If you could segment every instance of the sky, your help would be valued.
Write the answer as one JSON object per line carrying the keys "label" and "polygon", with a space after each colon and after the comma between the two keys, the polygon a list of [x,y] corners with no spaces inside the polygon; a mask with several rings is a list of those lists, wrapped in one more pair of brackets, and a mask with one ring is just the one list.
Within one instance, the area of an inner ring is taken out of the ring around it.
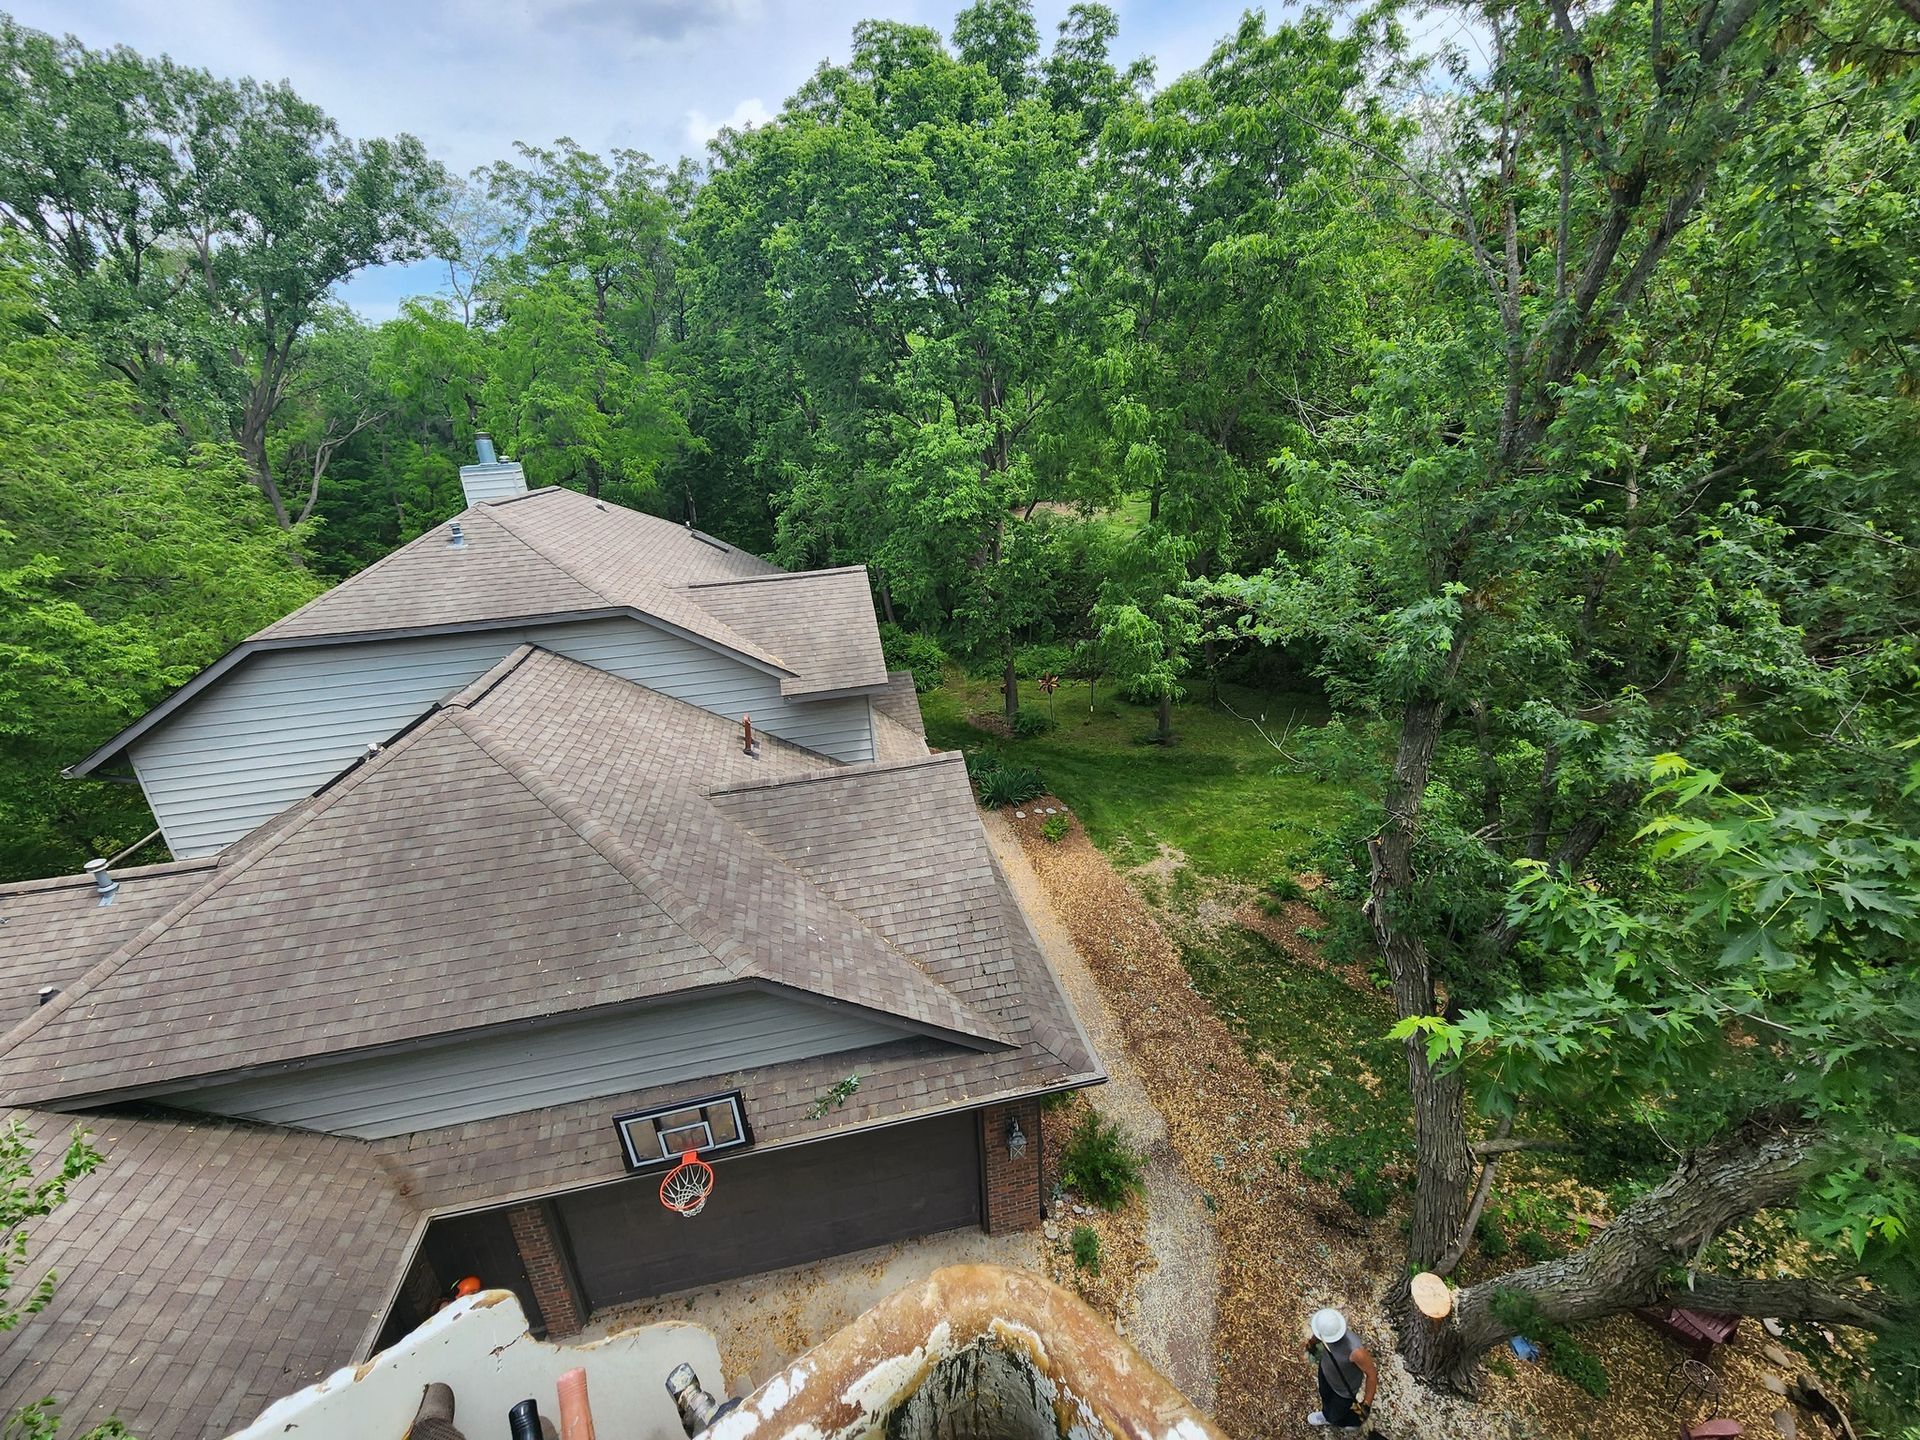
{"label": "sky", "polygon": [[[20,23],[55,33],[72,33],[94,49],[118,44],[232,77],[287,81],[358,139],[410,131],[456,174],[510,155],[516,139],[541,144],[566,135],[589,149],[635,148],[669,163],[683,154],[699,155],[720,126],[765,120],[823,61],[845,59],[855,21],[882,16],[949,29],[958,0],[367,0],[0,0]],[[1152,57],[1162,83],[1195,66],[1235,27],[1248,0],[1107,0],[1121,18],[1114,58]],[[369,320],[390,318],[407,295],[434,292],[437,266],[426,264],[362,272],[343,288],[343,298]],[[1070,0],[1035,0],[1043,44],[1049,43]]]}

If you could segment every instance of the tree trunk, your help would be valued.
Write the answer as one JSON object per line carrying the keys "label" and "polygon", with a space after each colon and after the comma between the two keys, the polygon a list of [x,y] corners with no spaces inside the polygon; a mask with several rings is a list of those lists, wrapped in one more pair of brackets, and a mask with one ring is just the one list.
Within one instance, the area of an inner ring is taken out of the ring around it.
{"label": "tree trunk", "polygon": [[880,571],[875,575],[885,622],[889,624],[897,624],[895,612],[890,591],[890,586],[884,571]]}
{"label": "tree trunk", "polygon": [[[1443,1333],[1423,1323],[1411,1305],[1408,1285],[1412,1273],[1430,1268],[1445,1258],[1464,1226],[1476,1171],[1465,1128],[1465,1091],[1461,1073],[1428,1062],[1424,1037],[1415,1033],[1405,1041],[1416,1145],[1416,1182],[1408,1268],[1389,1293],[1389,1305],[1402,1315],[1402,1349],[1413,1373],[1430,1376],[1450,1367]],[[1397,1015],[1402,1018],[1434,1014],[1438,1008],[1429,955],[1419,934],[1402,923],[1402,907],[1414,888],[1413,854],[1418,818],[1448,703],[1435,695],[1412,700],[1404,709],[1397,753],[1386,797],[1387,820],[1368,846],[1372,872],[1365,908],[1388,966]],[[1449,683],[1465,653],[1466,629],[1457,630],[1444,677]]]}
{"label": "tree trunk", "polygon": [[251,407],[243,422],[239,445],[253,481],[272,508],[277,524],[283,529],[290,528],[291,519],[271,470],[266,444],[266,432],[264,416],[256,425]]}
{"label": "tree trunk", "polygon": [[1009,638],[1004,661],[1003,683],[1004,717],[1011,728],[1017,719],[1019,709],[1018,694],[1018,684],[1015,663],[1014,649]]}
{"label": "tree trunk", "polygon": [[1523,1296],[1542,1320],[1562,1324],[1591,1320],[1654,1303],[1688,1304],[1725,1313],[1793,1315],[1855,1325],[1879,1325],[1901,1313],[1904,1306],[1870,1291],[1806,1281],[1754,1281],[1700,1274],[1689,1289],[1686,1267],[1725,1226],[1789,1200],[1825,1162],[1818,1133],[1802,1122],[1764,1126],[1757,1124],[1685,1159],[1659,1186],[1631,1204],[1579,1252],[1455,1291],[1453,1314],[1439,1327],[1413,1316],[1403,1326],[1418,1343],[1402,1347],[1415,1374],[1458,1388],[1470,1387],[1478,1357],[1517,1332],[1494,1313],[1496,1295],[1505,1290]]}
{"label": "tree trunk", "polygon": [[1158,710],[1158,743],[1164,745],[1170,743],[1172,736],[1171,693],[1164,693],[1160,698]]}

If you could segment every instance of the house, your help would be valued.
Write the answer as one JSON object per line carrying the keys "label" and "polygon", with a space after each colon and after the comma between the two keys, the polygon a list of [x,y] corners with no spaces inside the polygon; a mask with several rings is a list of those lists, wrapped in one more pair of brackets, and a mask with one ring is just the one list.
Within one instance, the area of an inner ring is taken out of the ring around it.
{"label": "house", "polygon": [[[83,1122],[106,1163],[33,1231],[28,1283],[51,1266],[60,1282],[49,1308],[0,1339],[0,1408],[55,1394],[75,1430],[116,1414],[147,1440],[226,1434],[273,1400],[407,1333],[466,1275],[514,1290],[539,1329],[563,1336],[606,1307],[938,1230],[1032,1226],[1041,1218],[1040,1097],[1102,1080],[1097,1059],[989,853],[959,755],[929,753],[909,677],[886,673],[863,570],[786,573],[694,530],[561,489],[527,490],[515,466],[469,466],[467,510],[247,641],[74,768],[83,775],[130,771],[150,800],[174,859],[0,888],[0,1098],[49,1158]],[[693,1219],[662,1208],[661,1177],[691,1149],[714,1167],[711,1198]]]}

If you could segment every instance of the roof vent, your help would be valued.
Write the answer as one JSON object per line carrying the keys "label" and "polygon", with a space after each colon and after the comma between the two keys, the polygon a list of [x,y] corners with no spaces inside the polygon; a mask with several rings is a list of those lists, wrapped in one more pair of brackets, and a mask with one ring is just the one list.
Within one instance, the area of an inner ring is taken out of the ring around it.
{"label": "roof vent", "polygon": [[38,992],[38,1004],[43,1007],[59,996],[59,989],[51,985],[43,985]]}
{"label": "roof vent", "polygon": [[449,532],[448,543],[451,548],[465,548],[466,543],[461,522],[456,520],[451,522]]}
{"label": "roof vent", "polygon": [[498,463],[497,456],[493,442],[488,434],[482,432],[475,435],[475,441],[478,459],[478,463],[482,465],[492,465]]}
{"label": "roof vent", "polygon": [[86,873],[93,878],[99,905],[104,906],[111,904],[119,886],[108,870],[109,860],[102,858],[88,860],[83,867]]}

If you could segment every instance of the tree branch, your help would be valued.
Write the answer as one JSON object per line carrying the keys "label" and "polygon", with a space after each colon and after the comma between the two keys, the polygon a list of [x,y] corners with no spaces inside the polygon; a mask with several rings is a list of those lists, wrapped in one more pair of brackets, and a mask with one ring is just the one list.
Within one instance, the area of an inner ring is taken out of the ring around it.
{"label": "tree branch", "polygon": [[1498,1135],[1491,1139],[1470,1144],[1469,1149],[1476,1158],[1488,1159],[1510,1153],[1539,1151],[1556,1152],[1568,1151],[1575,1148],[1564,1141],[1535,1137],[1508,1137]]}
{"label": "tree branch", "polygon": [[1871,1330],[1920,1315],[1920,1302],[1853,1285],[1809,1279],[1762,1280],[1708,1273],[1695,1275],[1691,1290],[1682,1285],[1669,1287],[1661,1300],[1710,1312],[1847,1325]]}

